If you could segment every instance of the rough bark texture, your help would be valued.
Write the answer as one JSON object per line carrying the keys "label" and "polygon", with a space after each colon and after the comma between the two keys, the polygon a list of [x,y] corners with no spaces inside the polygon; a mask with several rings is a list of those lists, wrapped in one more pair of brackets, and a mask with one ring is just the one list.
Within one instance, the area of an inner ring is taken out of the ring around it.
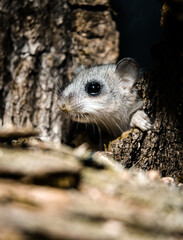
{"label": "rough bark texture", "polygon": [[[3,125],[0,129],[0,240],[52,240],[122,240],[158,240],[181,240],[183,236],[183,185],[175,182],[173,178],[165,178],[161,179],[159,173],[154,171],[147,172],[123,169],[117,162],[107,158],[100,154],[87,151],[84,146],[74,150],[38,140],[29,136],[36,136],[39,132],[32,127],[33,125],[40,129],[43,139],[51,139],[56,142],[61,139],[61,117],[58,112],[54,95],[54,89],[59,80],[63,85],[70,80],[76,67],[80,62],[85,65],[104,63],[115,61],[117,56],[117,34],[108,9],[108,1],[100,0],[41,1],[37,0],[13,1],[0,1],[0,70],[0,118]],[[144,133],[138,130],[132,130],[123,134],[121,138],[112,143],[110,148],[115,159],[128,167],[135,166],[147,169],[155,168],[160,170],[163,175],[181,176],[182,170],[181,153],[182,149],[180,132],[182,123],[180,111],[181,88],[179,83],[182,78],[181,54],[180,49],[183,41],[177,33],[181,29],[179,25],[182,18],[179,7],[174,8],[178,2],[172,6],[174,1],[170,1],[170,8],[164,8],[162,23],[166,31],[167,38],[154,53],[156,57],[156,67],[153,73],[147,74],[144,79],[139,80],[137,86],[144,99],[144,107],[154,123],[151,131]],[[66,127],[62,134],[62,138],[67,135],[67,124],[62,124]],[[22,123],[30,123],[24,128]]]}
{"label": "rough bark texture", "polygon": [[112,20],[108,6],[108,1],[60,1],[56,0],[50,1],[46,0],[42,1],[36,0],[16,1],[2,0],[0,3],[0,103],[0,121],[3,124],[12,123],[17,126],[29,123],[40,130],[42,139],[59,142],[61,138],[64,140],[67,134],[68,122],[64,122],[62,129],[61,128],[63,120],[57,107],[55,92],[55,88],[59,82],[60,88],[71,80],[74,71],[81,62],[84,65],[98,64],[116,61],[118,50],[118,34],[116,31],[115,24]]}
{"label": "rough bark texture", "polygon": [[133,166],[147,170],[154,169],[160,170],[162,176],[172,176],[182,182],[183,172],[183,160],[182,125],[183,121],[182,114],[182,98],[183,64],[182,52],[183,42],[182,34],[183,24],[183,1],[176,2],[178,1],[167,1],[167,3],[163,6],[161,24],[164,30],[165,36],[165,40],[152,49],[152,55],[154,56],[155,66],[153,71],[145,74],[143,78],[137,83],[137,87],[144,100],[144,108],[152,120],[153,126],[152,130],[142,133],[140,130],[136,129],[123,134],[120,138],[109,144],[109,151],[113,152],[113,157],[127,167]]}
{"label": "rough bark texture", "polygon": [[[82,147],[74,150],[64,147],[56,149],[45,143],[41,144],[33,139],[27,141],[29,147],[23,150],[20,143],[18,148],[15,147],[10,149],[1,147],[0,152],[0,239],[3,240],[49,240],[53,239],[64,240],[137,240],[156,239],[181,240],[183,236],[183,203],[182,186],[177,187],[173,179],[161,179],[157,172],[153,172],[146,173],[141,171],[129,170],[124,169],[114,161],[98,154],[93,154]],[[165,184],[165,180],[170,184]]]}

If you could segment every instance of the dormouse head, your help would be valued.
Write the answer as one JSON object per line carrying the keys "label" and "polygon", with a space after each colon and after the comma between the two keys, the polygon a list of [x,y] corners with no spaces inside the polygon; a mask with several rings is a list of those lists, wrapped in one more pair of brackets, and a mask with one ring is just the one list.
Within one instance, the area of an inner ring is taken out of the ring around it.
{"label": "dormouse head", "polygon": [[59,93],[58,105],[61,110],[66,113],[69,114],[72,119],[79,122],[90,122],[99,123],[106,122],[106,119],[118,113],[124,106],[120,105],[128,105],[128,101],[129,97],[128,95],[131,91],[136,80],[138,76],[138,67],[134,59],[126,58],[119,61],[116,65],[114,64],[102,65],[89,68],[83,70],[75,76],[73,80],[65,89],[60,95]]}

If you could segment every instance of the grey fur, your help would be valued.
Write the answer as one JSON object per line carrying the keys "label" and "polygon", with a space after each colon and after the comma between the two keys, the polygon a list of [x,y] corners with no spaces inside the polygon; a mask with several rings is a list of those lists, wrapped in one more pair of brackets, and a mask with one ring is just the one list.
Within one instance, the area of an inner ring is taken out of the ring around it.
{"label": "grey fur", "polygon": [[[60,109],[68,114],[74,121],[83,122],[89,122],[94,123],[105,128],[109,131],[112,131],[115,136],[119,135],[130,128],[136,126],[143,130],[151,128],[150,120],[142,109],[143,103],[141,99],[137,96],[137,92],[133,85],[136,82],[138,74],[138,67],[134,59],[129,58],[125,58],[116,65],[114,64],[104,65],[92,67],[81,71],[65,89],[60,95],[58,99],[58,105]],[[97,96],[92,96],[87,93],[85,89],[87,83],[92,81],[97,80],[102,86],[101,93]]]}

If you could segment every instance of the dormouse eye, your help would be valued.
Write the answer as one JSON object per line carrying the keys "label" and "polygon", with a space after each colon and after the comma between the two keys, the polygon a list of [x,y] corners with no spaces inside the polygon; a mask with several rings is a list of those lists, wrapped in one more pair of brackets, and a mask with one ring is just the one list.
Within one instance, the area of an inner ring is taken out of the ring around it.
{"label": "dormouse eye", "polygon": [[100,94],[101,92],[102,86],[99,82],[95,81],[94,81],[87,83],[85,89],[85,90],[88,94],[92,96],[96,96]]}

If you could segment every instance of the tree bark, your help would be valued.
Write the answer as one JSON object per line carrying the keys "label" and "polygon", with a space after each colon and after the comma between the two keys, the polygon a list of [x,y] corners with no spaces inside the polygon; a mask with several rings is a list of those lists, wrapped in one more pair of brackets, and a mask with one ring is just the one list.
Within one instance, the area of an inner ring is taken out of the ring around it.
{"label": "tree bark", "polygon": [[84,65],[107,63],[108,62],[115,62],[118,54],[118,34],[110,14],[108,0],[84,1],[64,0],[60,1],[56,0],[50,1],[46,0],[42,1],[36,0],[17,1],[1,0],[0,5],[0,67],[1,71],[0,78],[0,120],[3,125],[11,123],[18,127],[30,123],[41,131],[42,140],[58,142],[67,138],[69,126],[69,122],[62,117],[57,107],[57,100],[55,96],[55,89],[58,84],[62,88],[72,77],[74,71],[81,62]]}
{"label": "tree bark", "polygon": [[94,154],[82,148],[74,150],[63,147],[59,149],[44,147],[45,142],[41,148],[37,145],[35,150],[16,148],[12,149],[0,148],[0,239],[3,240],[53,240],[51,239],[60,240],[117,240],[121,239],[128,240],[144,240],[148,239],[157,240],[172,239],[181,240],[183,235],[183,225],[182,221],[183,215],[183,196],[181,190],[182,187],[178,188],[175,183],[170,181],[170,187],[164,183],[158,174],[154,171],[147,173],[141,171],[127,170],[118,165],[113,161],[95,153]]}
{"label": "tree bark", "polygon": [[182,94],[183,64],[182,53],[183,39],[181,34],[183,22],[182,20],[183,12],[179,9],[183,9],[183,2],[167,1],[167,3],[163,6],[161,24],[164,30],[165,36],[165,40],[157,45],[152,50],[152,54],[154,58],[155,65],[154,70],[149,73],[146,73],[142,79],[137,83],[137,87],[144,100],[144,108],[152,120],[153,126],[152,130],[145,132],[144,133],[137,129],[125,133],[118,139],[110,143],[108,150],[112,152],[113,157],[127,167],[132,167],[132,166],[148,170],[153,169],[159,170],[163,176],[172,176],[179,181],[183,182],[183,163],[182,124],[183,120],[182,115]]}
{"label": "tree bark", "polygon": [[[107,0],[91,0],[50,1],[46,0],[42,1],[14,1],[2,0],[0,4],[0,15],[1,19],[0,32],[0,67],[1,71],[0,78],[0,120],[3,125],[10,123],[19,126],[30,123],[41,131],[42,140],[51,140],[55,142],[66,141],[69,132],[70,124],[60,113],[57,107],[57,101],[55,97],[55,89],[58,84],[62,87],[70,81],[77,66],[81,63],[86,66],[96,64],[102,64],[116,61],[118,54],[118,34],[114,23],[111,17],[109,4]],[[127,167],[135,166],[145,169],[158,169],[163,176],[172,176],[181,181],[183,175],[182,116],[181,110],[182,102],[182,57],[181,52],[183,39],[181,35],[182,25],[182,3],[171,0],[163,6],[161,23],[165,33],[165,40],[154,48],[152,52],[155,62],[155,68],[151,73],[147,74],[137,83],[137,87],[144,100],[144,108],[152,120],[153,129],[144,133],[137,129],[123,134],[121,138],[112,142],[108,149],[115,159]]]}
{"label": "tree bark", "polygon": [[[19,1],[1,0],[0,5],[0,115],[0,144],[0,240],[56,239],[75,240],[107,240],[172,239],[181,240],[183,236],[183,197],[182,193],[183,184],[178,184],[171,178],[161,178],[157,171],[149,171],[127,170],[113,160],[105,157],[100,153],[92,153],[83,146],[74,150],[66,147],[40,141],[29,136],[37,136],[38,132],[28,124],[40,129],[42,138],[55,142],[66,139],[69,125],[59,113],[54,95],[54,88],[60,81],[60,86],[65,85],[71,78],[79,63],[86,65],[112,62],[116,61],[118,50],[118,35],[111,17],[107,0],[71,0],[67,1],[29,0]],[[168,1],[169,5],[164,6],[162,14],[162,24],[164,28],[166,37],[165,41],[158,45],[153,51],[156,65],[154,71],[145,75],[136,85],[144,100],[144,108],[153,122],[153,129],[144,133],[137,129],[123,133],[121,137],[110,144],[109,149],[116,160],[128,167],[134,166],[145,169],[159,169],[162,175],[168,175],[176,177],[181,181],[182,168],[182,127],[181,98],[182,90],[181,81],[183,76],[182,71],[182,40],[181,36],[182,24],[182,3],[177,1]],[[15,126],[9,127],[12,122]]]}

